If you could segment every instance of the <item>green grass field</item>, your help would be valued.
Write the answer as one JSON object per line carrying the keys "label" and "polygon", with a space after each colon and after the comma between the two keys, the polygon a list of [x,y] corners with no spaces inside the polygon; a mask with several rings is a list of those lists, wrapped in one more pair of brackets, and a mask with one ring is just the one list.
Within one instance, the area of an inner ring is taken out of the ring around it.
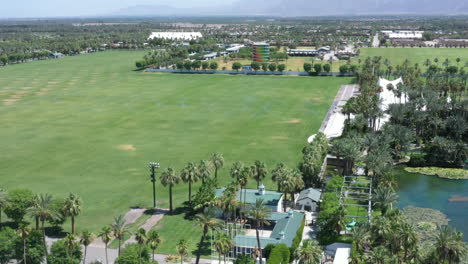
{"label": "green grass field", "polygon": [[425,68],[424,63],[426,59],[430,59],[432,64],[435,64],[434,59],[438,58],[439,61],[437,65],[441,68],[446,58],[448,58],[452,65],[457,65],[456,61],[457,57],[461,60],[458,66],[464,66],[467,61],[468,63],[468,49],[464,48],[361,48],[359,58],[363,60],[368,57],[381,56],[390,60],[392,66],[401,65],[407,59],[413,64],[418,63],[421,67]]}
{"label": "green grass field", "polygon": [[[94,231],[111,222],[114,216],[125,212],[132,206],[151,206],[151,195],[148,162],[159,161],[163,167],[172,166],[179,170],[188,162],[206,159],[214,152],[224,153],[226,166],[220,173],[221,183],[229,181],[229,166],[237,159],[250,164],[256,159],[265,161],[270,168],[280,161],[294,167],[300,159],[300,152],[308,136],[316,132],[340,85],[349,83],[352,79],[328,77],[324,78],[267,76],[193,75],[145,73],[133,71],[135,60],[140,59],[145,52],[114,51],[10,66],[0,68],[0,107],[1,131],[0,185],[5,189],[28,188],[37,193],[49,193],[63,198],[69,191],[78,194],[84,201],[83,213],[77,220],[77,230],[87,229]],[[181,184],[174,189],[176,206],[187,199],[187,184]],[[157,195],[160,207],[168,207],[167,190],[158,184]],[[271,181],[265,183],[272,187]]]}

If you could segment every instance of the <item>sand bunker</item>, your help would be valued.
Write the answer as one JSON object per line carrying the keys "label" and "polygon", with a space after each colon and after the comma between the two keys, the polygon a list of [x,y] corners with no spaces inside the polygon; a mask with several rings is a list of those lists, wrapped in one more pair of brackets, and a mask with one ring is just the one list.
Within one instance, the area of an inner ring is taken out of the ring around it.
{"label": "sand bunker", "polygon": [[121,144],[123,145],[119,145],[117,148],[121,150],[134,151],[137,149],[131,144]]}

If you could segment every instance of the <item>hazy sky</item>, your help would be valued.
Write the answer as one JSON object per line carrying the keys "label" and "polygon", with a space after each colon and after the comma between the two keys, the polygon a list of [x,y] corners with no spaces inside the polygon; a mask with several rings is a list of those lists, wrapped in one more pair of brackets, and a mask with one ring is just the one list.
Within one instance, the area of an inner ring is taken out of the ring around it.
{"label": "hazy sky", "polygon": [[0,18],[35,17],[79,16],[107,15],[126,7],[138,5],[165,5],[177,7],[203,6],[216,4],[217,5],[222,5],[234,2],[236,0],[149,0],[0,0],[0,9],[2,10]]}

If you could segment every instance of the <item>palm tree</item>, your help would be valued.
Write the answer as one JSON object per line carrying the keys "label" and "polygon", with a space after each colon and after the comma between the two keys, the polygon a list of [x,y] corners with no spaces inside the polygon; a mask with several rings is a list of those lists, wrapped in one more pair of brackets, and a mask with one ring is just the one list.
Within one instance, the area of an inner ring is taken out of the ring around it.
{"label": "palm tree", "polygon": [[84,247],[84,253],[83,264],[85,264],[87,252],[87,247],[93,242],[94,238],[94,237],[93,233],[90,232],[85,230],[85,231],[82,232],[80,238],[80,242]]}
{"label": "palm tree", "polygon": [[198,264],[199,262],[202,251],[203,244],[207,234],[210,230],[213,231],[220,229],[222,227],[222,223],[219,219],[214,216],[214,212],[210,208],[206,208],[203,213],[200,213],[195,216],[195,219],[200,226],[201,226],[203,231],[202,234],[200,241],[198,245],[198,248],[196,256],[196,260],[195,264]]}
{"label": "palm tree", "polygon": [[7,194],[1,187],[0,190],[0,225],[1,227],[2,217],[2,210],[7,204],[8,203]]}
{"label": "palm tree", "polygon": [[211,175],[211,166],[210,162],[205,160],[201,160],[198,166],[197,172],[199,180],[200,179],[201,179],[203,184],[204,184],[206,179],[208,179]]}
{"label": "palm tree", "polygon": [[[38,195],[34,195],[33,199],[31,201],[31,206],[29,207],[38,207],[39,201],[39,197]],[[34,217],[35,219],[35,230],[40,230],[40,224],[39,217],[35,215]]]}
{"label": "palm tree", "polygon": [[45,232],[45,221],[49,219],[56,219],[57,214],[54,210],[52,202],[53,202],[53,197],[49,194],[42,194],[37,197],[37,204],[34,204],[33,207],[28,208],[28,210],[32,216],[37,217],[41,223],[41,227],[43,236],[44,252],[45,256],[46,264],[48,263],[48,255]]}
{"label": "palm tree", "polygon": [[101,230],[100,234],[99,232],[99,238],[100,236],[105,245],[105,252],[106,260],[106,264],[108,264],[108,245],[109,243],[112,239],[112,230],[110,226],[104,226]]}
{"label": "palm tree", "polygon": [[81,212],[81,204],[82,204],[81,200],[77,195],[70,193],[68,197],[66,199],[64,203],[63,210],[65,214],[66,217],[71,217],[72,234],[75,234],[75,217],[77,217]]}
{"label": "palm tree", "polygon": [[380,264],[393,263],[388,261],[388,257],[386,257],[391,255],[389,251],[383,246],[378,246],[371,251],[368,258],[369,259],[369,263],[378,264]]}
{"label": "palm tree", "polygon": [[118,247],[118,256],[120,256],[121,246],[122,239],[123,239],[126,233],[128,233],[128,230],[126,226],[125,220],[123,215],[118,215],[118,216],[114,218],[114,222],[111,226],[111,229],[112,227],[114,237],[119,240]]}
{"label": "palm tree", "polygon": [[186,240],[184,238],[177,243],[176,248],[181,258],[181,264],[183,264],[184,258],[184,257],[188,255],[188,245]]}
{"label": "palm tree", "polygon": [[259,253],[259,263],[262,264],[262,249],[261,245],[260,240],[259,228],[264,225],[269,225],[269,223],[266,219],[271,212],[266,206],[264,200],[262,199],[257,199],[255,205],[253,205],[248,209],[247,214],[255,223],[255,224],[257,243],[258,248],[257,249]]}
{"label": "palm tree", "polygon": [[297,247],[296,253],[295,251],[296,257],[299,261],[300,264],[313,264],[320,263],[322,257],[322,253],[323,251],[316,240],[304,240],[302,246],[298,248]]}
{"label": "palm tree", "polygon": [[27,253],[26,241],[31,231],[31,229],[25,224],[21,224],[17,230],[17,232],[19,236],[22,240],[23,244],[23,264],[27,264],[26,251]]}
{"label": "palm tree", "polygon": [[255,160],[253,171],[253,176],[257,183],[257,188],[258,190],[261,181],[265,178],[268,171],[266,166],[265,163],[257,160],[256,162]]}
{"label": "palm tree", "polygon": [[439,229],[436,235],[436,240],[434,246],[434,254],[439,263],[446,263],[450,264],[455,263],[459,263],[463,257],[468,253],[463,241],[463,234],[459,232],[455,229],[448,226],[446,226]]}
{"label": "palm tree", "polygon": [[155,255],[155,251],[158,247],[161,242],[161,239],[159,233],[154,230],[152,230],[148,233],[147,242],[148,245],[152,251],[152,258],[154,262]]}
{"label": "palm tree", "polygon": [[367,246],[370,242],[370,238],[369,227],[368,225],[356,225],[352,230],[351,234],[353,239],[352,240],[358,253],[363,254]]}
{"label": "palm tree", "polygon": [[221,264],[221,256],[225,257],[224,258],[224,263],[226,263],[226,257],[234,246],[234,243],[231,237],[227,235],[222,233],[218,233],[216,239],[213,243],[214,248],[215,248],[219,255],[219,263]]}
{"label": "palm tree", "polygon": [[218,153],[214,153],[211,158],[211,162],[213,165],[215,169],[215,178],[217,179],[218,174],[218,170],[222,168],[224,165],[224,159],[222,154]]}
{"label": "palm tree", "polygon": [[197,168],[193,162],[189,162],[187,166],[181,171],[181,179],[185,182],[189,184],[189,195],[188,193],[189,199],[189,204],[191,204],[192,198],[192,184],[197,181],[198,181],[198,177]]}
{"label": "palm tree", "polygon": [[177,184],[180,182],[180,178],[177,174],[175,170],[171,168],[167,168],[166,170],[162,172],[161,177],[161,182],[164,187],[169,186],[169,190],[170,210],[170,214],[172,214],[173,210],[173,209],[172,188]]}
{"label": "palm tree", "polygon": [[388,208],[393,209],[393,204],[397,202],[398,200],[398,196],[394,190],[390,188],[386,187],[380,187],[375,190],[373,197],[372,196],[372,201],[373,199],[375,205],[381,208],[382,214],[384,215],[388,212]]}
{"label": "palm tree", "polygon": [[73,263],[73,260],[72,262],[74,248],[77,246],[76,239],[75,235],[68,233],[64,239],[64,243],[66,246],[68,250],[67,253],[70,263]]}
{"label": "palm tree", "polygon": [[277,191],[280,191],[281,189],[281,185],[284,180],[286,176],[288,171],[284,163],[278,163],[276,168],[272,170],[271,175],[272,173],[272,180],[277,183]]}
{"label": "palm tree", "polygon": [[146,230],[142,228],[140,228],[136,231],[135,235],[135,239],[137,242],[139,246],[139,263],[141,264],[141,255],[142,247],[146,242],[147,239]]}

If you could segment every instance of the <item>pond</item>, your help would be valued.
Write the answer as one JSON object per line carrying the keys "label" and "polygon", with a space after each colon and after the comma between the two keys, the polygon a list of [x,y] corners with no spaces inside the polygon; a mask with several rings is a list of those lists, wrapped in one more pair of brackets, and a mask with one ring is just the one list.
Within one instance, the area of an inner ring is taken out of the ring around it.
{"label": "pond", "polygon": [[436,176],[432,176],[409,173],[400,168],[396,176],[399,187],[399,202],[398,207],[403,208],[409,205],[419,207],[430,208],[441,211],[450,219],[449,225],[464,233],[464,241],[468,241],[468,180],[453,180],[443,179]]}

